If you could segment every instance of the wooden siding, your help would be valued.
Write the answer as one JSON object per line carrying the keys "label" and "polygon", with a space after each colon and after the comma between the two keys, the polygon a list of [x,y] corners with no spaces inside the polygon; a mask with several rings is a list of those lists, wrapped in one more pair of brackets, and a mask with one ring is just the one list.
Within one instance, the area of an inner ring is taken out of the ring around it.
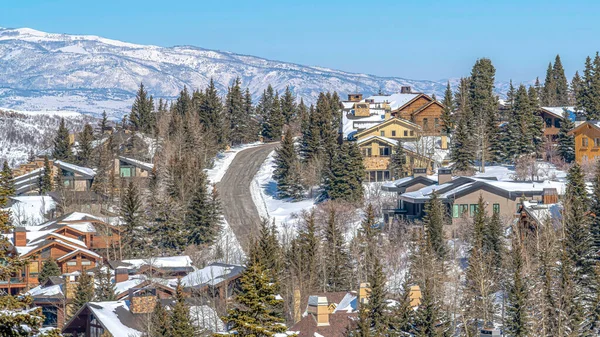
{"label": "wooden siding", "polygon": [[[600,130],[597,129],[589,125],[583,125],[580,129],[575,132],[575,155],[576,161],[580,164],[590,161],[600,159],[600,146],[596,146],[595,141],[596,138],[600,139]],[[587,141],[587,145],[584,145],[585,141]]]}

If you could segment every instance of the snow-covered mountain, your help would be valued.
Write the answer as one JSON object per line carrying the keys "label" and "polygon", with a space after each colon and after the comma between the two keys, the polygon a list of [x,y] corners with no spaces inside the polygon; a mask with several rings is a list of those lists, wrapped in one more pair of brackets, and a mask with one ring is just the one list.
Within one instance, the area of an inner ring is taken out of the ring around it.
{"label": "snow-covered mountain", "polygon": [[302,97],[309,102],[314,102],[320,91],[334,90],[343,95],[356,91],[369,94],[382,90],[388,93],[398,92],[401,86],[409,85],[416,91],[432,94],[442,97],[446,81],[411,80],[397,77],[381,77],[364,74],[358,74],[330,69],[269,60],[257,57],[200,48],[191,46],[161,47],[128,43],[94,36],[55,34],[47,33],[27,28],[13,29],[0,28],[0,106],[22,110],[70,110],[98,115],[104,110],[116,118],[128,111],[138,85],[143,82],[153,96],[173,99],[184,86],[195,89],[205,87],[212,77],[222,94],[236,77],[240,77],[243,85],[249,87],[256,99],[269,83],[277,90],[283,91],[288,84],[298,97]]}

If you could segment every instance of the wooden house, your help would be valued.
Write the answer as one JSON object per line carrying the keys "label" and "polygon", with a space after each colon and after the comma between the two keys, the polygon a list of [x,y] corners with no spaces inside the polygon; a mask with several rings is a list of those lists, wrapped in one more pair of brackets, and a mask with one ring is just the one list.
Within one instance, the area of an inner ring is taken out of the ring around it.
{"label": "wooden house", "polygon": [[121,178],[125,179],[138,178],[148,178],[154,167],[153,163],[148,163],[131,158],[120,156],[114,160],[114,175]]}
{"label": "wooden house", "polygon": [[568,133],[575,137],[575,159],[578,164],[583,164],[600,159],[600,121],[584,121]]}
{"label": "wooden house", "polygon": [[58,160],[54,162],[53,168],[54,172],[53,177],[60,176],[55,180],[61,181],[65,190],[70,191],[90,191],[96,173],[93,169],[84,167]]}

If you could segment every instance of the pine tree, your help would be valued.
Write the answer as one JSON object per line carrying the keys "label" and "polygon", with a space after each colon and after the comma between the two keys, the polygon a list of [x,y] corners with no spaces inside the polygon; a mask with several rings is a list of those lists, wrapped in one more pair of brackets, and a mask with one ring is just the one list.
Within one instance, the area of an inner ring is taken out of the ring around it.
{"label": "pine tree", "polygon": [[427,278],[421,288],[421,301],[415,313],[415,317],[413,327],[413,335],[421,337],[431,337],[444,336],[448,335],[446,323],[443,317],[443,313],[438,299],[436,298],[433,287],[433,281],[429,278]]}
{"label": "pine tree", "polygon": [[38,280],[40,284],[42,284],[47,281],[50,276],[60,276],[61,272],[56,261],[52,258],[50,257],[44,261],[39,275],[38,276]]}
{"label": "pine tree", "polygon": [[350,274],[352,270],[349,252],[344,237],[344,235],[336,217],[336,211],[331,207],[328,211],[328,216],[323,235],[324,243],[323,251],[325,266],[322,271],[324,273],[323,277],[326,285],[324,290],[328,292],[345,291],[350,288]]}
{"label": "pine tree", "polygon": [[270,226],[268,219],[263,219],[261,223],[261,228],[259,238],[255,245],[251,250],[248,264],[259,263],[270,276],[273,281],[277,281],[277,280],[282,268],[282,250],[277,235],[277,229],[274,221]]}
{"label": "pine tree", "polygon": [[529,319],[528,286],[523,274],[523,258],[522,254],[521,243],[517,241],[516,234],[513,240],[512,259],[513,279],[509,286],[507,313],[505,324],[506,330],[510,336],[519,337],[525,337],[530,335]]}
{"label": "pine tree", "polygon": [[368,279],[370,290],[368,296],[368,301],[366,308],[369,313],[372,330],[376,336],[380,336],[387,332],[389,327],[389,323],[386,299],[387,301],[387,293],[385,289],[386,285],[386,278],[381,264],[378,257],[374,257],[372,272]]}
{"label": "pine tree", "polygon": [[575,106],[577,111],[582,109],[578,105],[578,98],[580,97],[583,86],[583,81],[581,77],[580,76],[578,71],[576,71],[575,74],[572,79],[570,87],[571,91],[571,94],[569,98],[569,104]]}
{"label": "pine tree", "polygon": [[142,82],[141,83],[135,97],[129,117],[129,123],[133,130],[149,133],[153,130],[155,126],[154,105],[152,96],[149,96]]}
{"label": "pine tree", "polygon": [[392,179],[399,179],[405,177],[408,173],[407,166],[406,168],[407,163],[407,159],[402,142],[399,138],[396,145],[390,158],[390,162],[389,166],[390,172]]}
{"label": "pine tree", "polygon": [[369,279],[373,273],[373,269],[375,265],[375,261],[377,258],[379,235],[379,229],[376,228],[376,220],[373,205],[369,203],[365,211],[365,216],[359,227],[357,236],[358,248],[361,256],[362,268],[364,271],[363,279]]}
{"label": "pine tree", "polygon": [[484,227],[483,242],[483,247],[484,251],[492,255],[492,258],[498,270],[502,265],[502,261],[505,251],[504,246],[502,241],[503,235],[503,228],[499,212],[494,212],[488,224]]}
{"label": "pine tree", "polygon": [[288,128],[286,132],[281,146],[276,149],[275,162],[276,167],[273,176],[274,180],[277,182],[279,197],[286,198],[299,199],[303,197],[304,193],[304,189],[301,182],[300,176],[298,156],[295,149],[291,130]]}
{"label": "pine tree", "polygon": [[410,296],[411,292],[411,288],[409,282],[408,283],[409,278],[405,276],[402,288],[401,297],[391,313],[390,322],[390,327],[393,332],[391,336],[407,336],[413,330],[414,318],[414,310],[411,304],[412,300]]}
{"label": "pine tree", "polygon": [[276,93],[272,101],[272,105],[269,111],[263,126],[263,135],[267,140],[272,141],[277,141],[281,139],[282,131],[285,121],[285,119],[282,113],[281,108],[279,97],[277,93]]}
{"label": "pine tree", "polygon": [[600,252],[600,163],[597,163],[595,173],[593,180],[593,191],[590,199],[591,201],[590,211],[593,216],[592,217],[590,226],[590,230],[592,238],[591,246],[592,252]]}
{"label": "pine tree", "polygon": [[554,77],[552,63],[550,62],[547,69],[546,76],[544,83],[542,101],[543,106],[557,106],[557,96],[556,98],[557,86]]}
{"label": "pine tree", "polygon": [[143,236],[140,234],[141,228],[143,225],[143,206],[141,197],[138,188],[133,181],[130,181],[121,202],[120,213],[124,223],[122,235],[122,240],[121,244],[124,249],[126,257],[133,257],[142,253],[141,250],[143,246],[142,240]]}
{"label": "pine tree", "polygon": [[82,272],[77,280],[77,284],[73,300],[73,307],[71,312],[74,313],[76,312],[86,304],[94,299],[94,282],[93,277],[84,271]]}
{"label": "pine tree", "polygon": [[[187,209],[186,221],[188,229],[188,243],[196,245],[211,245],[216,239],[221,228],[220,223],[221,219],[220,214],[221,208],[218,198],[213,199],[207,188],[207,179],[205,173],[202,172],[199,179],[194,193]],[[217,189],[212,190],[216,192]]]}
{"label": "pine tree", "polygon": [[561,60],[559,55],[556,55],[555,62],[552,71],[553,78],[555,87],[555,95],[556,105],[561,106],[567,106],[569,103],[569,90],[568,83]]}
{"label": "pine tree", "polygon": [[156,200],[153,205],[151,226],[148,231],[152,240],[153,246],[156,250],[164,254],[179,254],[184,250],[188,242],[188,238],[189,232],[184,227],[184,223],[180,216],[185,212],[177,206],[177,202],[170,197],[164,197]]}
{"label": "pine tree", "polygon": [[185,297],[183,286],[180,279],[178,279],[175,296],[175,303],[170,314],[171,322],[170,331],[170,336],[175,337],[186,337],[194,335],[194,328],[191,322],[189,307],[185,302]]}
{"label": "pine tree", "polygon": [[44,195],[51,191],[52,189],[52,169],[50,166],[49,161],[47,156],[44,156],[44,163],[43,172],[39,179],[40,179],[38,183],[39,187],[39,193],[40,195]]}
{"label": "pine tree", "polygon": [[425,215],[423,218],[423,225],[432,250],[437,258],[441,261],[445,258],[447,252],[446,241],[444,237],[444,226],[447,222],[445,211],[445,207],[438,197],[437,193],[434,191],[431,195],[430,199],[425,206]]}
{"label": "pine tree", "polygon": [[8,205],[8,198],[14,196],[16,190],[13,179],[13,174],[12,170],[8,164],[9,163],[5,160],[2,167],[2,171],[0,171],[0,206]]}
{"label": "pine tree", "polygon": [[454,116],[453,116],[455,109],[452,90],[449,81],[448,81],[443,101],[442,103],[444,107],[441,117],[442,125],[443,123],[442,131],[444,134],[449,135],[451,134],[454,128]]}
{"label": "pine tree", "polygon": [[223,117],[223,107],[221,99],[218,94],[213,79],[211,78],[209,85],[205,90],[204,94],[201,96],[201,100],[197,108],[197,112],[201,123],[217,140],[217,144],[224,147],[228,136],[229,127],[225,129],[225,120]]}
{"label": "pine tree", "polygon": [[72,157],[72,152],[70,138],[68,129],[66,128],[64,118],[61,118],[59,128],[53,142],[53,151],[52,155],[55,160],[69,161]]}
{"label": "pine tree", "polygon": [[530,127],[530,131],[532,139],[534,145],[534,149],[539,156],[543,150],[545,140],[543,132],[544,130],[544,121],[541,115],[539,107],[539,97],[537,96],[537,92],[534,87],[529,87],[528,92],[528,97],[531,107],[532,118],[532,122]]}
{"label": "pine tree", "polygon": [[158,300],[151,315],[151,320],[152,324],[149,330],[147,337],[172,337],[171,327],[171,323],[169,317],[169,313],[165,309],[165,307]]}
{"label": "pine tree", "polygon": [[559,155],[566,163],[572,163],[575,159],[575,143],[574,136],[568,134],[574,127],[574,123],[570,120],[569,112],[565,109],[563,113],[563,119],[561,122],[560,129],[557,138],[558,143],[557,147],[557,151]]}
{"label": "pine tree", "polygon": [[99,123],[98,122],[97,137],[100,138],[101,138],[106,130],[108,129],[108,118],[106,112],[107,111],[103,111],[102,116]]}
{"label": "pine tree", "polygon": [[273,283],[268,274],[260,263],[254,263],[249,265],[242,275],[240,281],[240,292],[235,298],[236,303],[233,308],[228,311],[228,315],[225,319],[230,326],[230,331],[234,331],[240,336],[246,336],[269,337],[287,330],[282,317],[281,312],[283,304],[283,300],[277,299],[276,294],[277,284]]}
{"label": "pine tree", "polygon": [[228,92],[225,101],[224,112],[229,123],[229,137],[231,145],[238,145],[244,143],[248,138],[248,131],[251,125],[251,114],[247,112],[244,106],[244,97],[240,85],[241,82],[239,78],[236,78],[232,86],[228,88]]}
{"label": "pine tree", "polygon": [[364,176],[364,167],[361,154],[355,142],[344,142],[339,148],[332,161],[330,166],[324,173],[323,193],[322,198],[336,200],[344,200],[350,202],[360,202],[363,198],[363,189],[362,180]]}
{"label": "pine tree", "polygon": [[97,268],[94,274],[94,277],[96,281],[95,296],[95,300],[100,301],[112,301],[116,300],[115,287],[111,280],[111,273],[110,269],[106,266],[101,266]]}
{"label": "pine tree", "polygon": [[470,136],[471,132],[468,128],[466,118],[461,117],[457,124],[452,143],[451,152],[451,160],[454,162],[453,167],[454,171],[467,175],[473,173],[473,164],[475,159],[475,155]]}
{"label": "pine tree", "polygon": [[80,134],[77,155],[77,162],[80,166],[89,167],[91,163],[92,157],[94,136],[92,126],[87,122],[84,127],[83,132]]}
{"label": "pine tree", "polygon": [[295,102],[295,98],[288,84],[281,100],[281,110],[286,124],[289,124],[297,119],[297,107]]}

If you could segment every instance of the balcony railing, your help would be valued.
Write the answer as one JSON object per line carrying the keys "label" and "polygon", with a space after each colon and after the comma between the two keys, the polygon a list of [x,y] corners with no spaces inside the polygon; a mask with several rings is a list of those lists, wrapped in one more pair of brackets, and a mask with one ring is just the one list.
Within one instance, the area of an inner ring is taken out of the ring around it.
{"label": "balcony railing", "polygon": [[12,284],[25,283],[24,278],[20,277],[11,277],[10,280],[0,280],[0,284]]}

